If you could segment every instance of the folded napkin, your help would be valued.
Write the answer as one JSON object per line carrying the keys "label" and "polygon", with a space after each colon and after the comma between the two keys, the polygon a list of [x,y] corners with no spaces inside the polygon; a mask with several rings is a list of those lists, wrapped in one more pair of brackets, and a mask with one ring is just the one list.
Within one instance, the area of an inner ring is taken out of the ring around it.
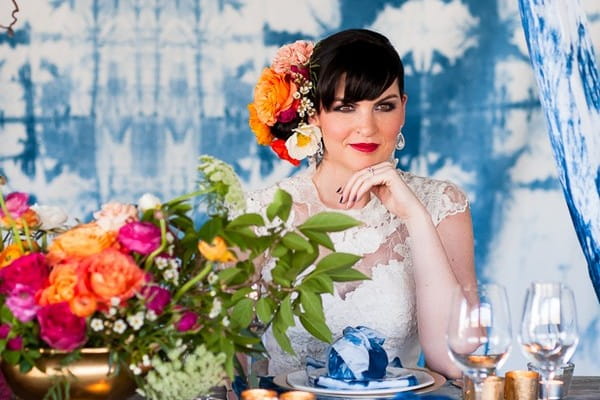
{"label": "folded napkin", "polygon": [[349,380],[333,378],[328,376],[320,376],[315,378],[314,385],[320,387],[331,389],[346,390],[362,390],[385,389],[389,389],[404,388],[417,385],[418,381],[413,374],[407,374],[398,377],[383,379],[359,380]]}
{"label": "folded napkin", "polygon": [[379,332],[363,326],[354,327],[346,327],[343,331],[343,336],[336,340],[329,349],[327,366],[329,378],[352,380],[366,380],[381,379],[386,375],[386,371],[388,364],[388,359],[387,354],[382,346],[385,340]]}

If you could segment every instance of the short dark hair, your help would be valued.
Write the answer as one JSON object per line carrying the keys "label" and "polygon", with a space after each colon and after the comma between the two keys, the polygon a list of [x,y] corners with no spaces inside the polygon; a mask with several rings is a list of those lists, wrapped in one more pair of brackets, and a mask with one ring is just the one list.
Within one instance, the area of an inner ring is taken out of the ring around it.
{"label": "short dark hair", "polygon": [[404,94],[404,70],[402,62],[397,52],[389,40],[382,34],[367,29],[349,29],[334,34],[317,43],[311,58],[311,75],[316,84],[313,94],[313,101],[317,110],[323,109],[330,110],[335,98],[335,90],[341,79],[345,78],[344,102],[350,103],[363,100],[372,100],[378,98],[397,78],[400,94]]}

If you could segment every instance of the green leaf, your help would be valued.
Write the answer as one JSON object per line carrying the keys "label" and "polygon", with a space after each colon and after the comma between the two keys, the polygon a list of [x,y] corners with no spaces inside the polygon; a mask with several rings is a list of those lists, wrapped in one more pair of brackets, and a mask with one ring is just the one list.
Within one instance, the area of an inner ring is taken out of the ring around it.
{"label": "green leaf", "polygon": [[282,257],[287,253],[289,249],[285,246],[281,244],[279,244],[272,250],[271,255],[274,257],[278,258]]}
{"label": "green leaf", "polygon": [[238,227],[231,228],[227,227],[225,230],[226,232],[230,232],[247,237],[248,238],[256,238],[257,236],[253,229],[249,227],[245,226],[236,226]]}
{"label": "green leaf", "polygon": [[291,294],[288,294],[282,301],[279,308],[277,315],[280,316],[282,322],[285,324],[286,328],[295,325],[291,303]]}
{"label": "green leaf", "polygon": [[243,214],[239,216],[230,222],[227,226],[229,229],[238,227],[253,226],[264,226],[264,221],[261,215],[256,213],[246,213],[248,214]]}
{"label": "green leaf", "polygon": [[318,275],[314,275],[310,277],[305,279],[300,286],[300,289],[304,288],[309,289],[316,293],[329,293],[333,294],[334,290],[333,281],[331,277],[325,274],[320,274]]}
{"label": "green leaf", "polygon": [[3,322],[7,322],[9,323],[13,322],[15,318],[9,308],[4,304],[0,310],[0,317]]}
{"label": "green leaf", "polygon": [[198,234],[199,238],[205,241],[210,243],[217,234],[222,230],[223,224],[223,220],[218,217],[212,217],[199,229]]}
{"label": "green leaf", "polygon": [[353,254],[340,252],[335,252],[337,253],[332,253],[322,258],[317,264],[315,269],[312,274],[315,274],[328,271],[329,270],[335,270],[354,265],[361,257]]}
{"label": "green leaf", "polygon": [[10,364],[15,365],[19,362],[20,356],[20,352],[7,350],[2,353],[2,359]]}
{"label": "green leaf", "polygon": [[285,332],[288,328],[284,326],[280,320],[275,320],[273,324],[272,331],[274,337],[281,348],[288,353],[295,356],[295,353],[293,349],[290,341]]}
{"label": "green leaf", "polygon": [[234,305],[231,316],[231,320],[241,327],[244,328],[248,327],[252,320],[254,315],[253,312],[253,301],[248,298],[242,298],[238,303]]}
{"label": "green leaf", "polygon": [[362,224],[361,222],[349,216],[336,212],[320,212],[309,218],[302,224],[297,227],[300,231],[309,230],[323,232],[333,232],[342,231]]}
{"label": "green leaf", "polygon": [[283,221],[287,221],[289,214],[291,210],[292,202],[292,198],[289,193],[283,190],[278,188],[274,195],[274,198],[267,208],[267,218],[271,221],[277,216]]}
{"label": "green leaf", "polygon": [[291,279],[294,279],[303,271],[309,266],[312,265],[318,256],[318,252],[314,247],[312,252],[298,251],[295,252],[291,260],[291,268],[290,272],[294,275],[292,276],[288,274],[287,277]]}
{"label": "green leaf", "polygon": [[323,309],[322,301],[320,296],[310,291],[306,290],[300,290],[300,301],[304,310],[305,317],[311,319],[316,319],[320,320],[325,321],[325,317]]}
{"label": "green leaf", "polygon": [[291,280],[286,277],[287,273],[287,270],[283,263],[278,263],[271,271],[272,280],[275,284],[280,285],[284,287],[290,287],[292,283]]}
{"label": "green leaf", "polygon": [[312,241],[325,247],[333,251],[335,251],[334,245],[328,234],[325,232],[315,231],[304,229],[300,231]]}
{"label": "green leaf", "polygon": [[371,278],[359,271],[351,268],[343,268],[339,270],[332,270],[326,273],[333,281],[340,282],[354,281],[363,280],[368,280]]}
{"label": "green leaf", "polygon": [[328,343],[332,343],[332,334],[324,321],[313,318],[309,318],[305,315],[299,315],[300,321],[305,329],[312,335],[318,339]]}
{"label": "green leaf", "polygon": [[237,302],[241,299],[245,297],[250,293],[254,290],[253,289],[249,287],[245,287],[238,290],[234,293],[231,299],[232,303],[236,303]]}
{"label": "green leaf", "polygon": [[294,232],[288,232],[282,237],[282,241],[287,247],[292,249],[297,250],[305,251],[311,253],[313,252],[313,248],[308,240],[307,240],[298,234]]}
{"label": "green leaf", "polygon": [[263,297],[258,300],[255,306],[257,315],[261,322],[265,324],[269,323],[273,317],[273,313],[274,309],[272,300],[268,298]]}
{"label": "green leaf", "polygon": [[223,283],[227,284],[237,275],[241,272],[241,270],[237,268],[227,268],[218,272],[218,276],[220,281]]}

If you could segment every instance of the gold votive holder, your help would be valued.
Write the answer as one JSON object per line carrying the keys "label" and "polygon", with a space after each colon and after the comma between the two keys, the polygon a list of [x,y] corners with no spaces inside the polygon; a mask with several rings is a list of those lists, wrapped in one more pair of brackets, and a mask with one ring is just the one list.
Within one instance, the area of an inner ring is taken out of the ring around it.
{"label": "gold votive holder", "polygon": [[241,396],[241,400],[277,400],[278,398],[277,392],[272,390],[262,389],[249,389],[242,391]]}
{"label": "gold votive holder", "polygon": [[534,371],[514,370],[516,371],[510,371],[505,374],[505,400],[538,400],[538,390],[539,374]]}
{"label": "gold votive holder", "polygon": [[[502,377],[494,376],[489,376],[483,380],[481,385],[482,397],[481,395],[482,400],[504,400],[504,380]],[[472,380],[466,376],[463,376],[463,383],[462,387],[464,400],[476,400],[474,385]]]}
{"label": "gold votive holder", "polygon": [[280,395],[279,400],[315,400],[316,396],[312,393],[304,391],[290,391],[284,393]]}
{"label": "gold votive holder", "polygon": [[[574,371],[574,365],[572,362],[568,362],[556,369],[553,379],[548,388],[548,394],[550,399],[563,399],[567,398]],[[528,370],[540,373],[541,371],[539,367],[532,363],[527,363]],[[540,399],[544,393],[545,394],[545,387],[540,380],[539,393],[540,391]]]}

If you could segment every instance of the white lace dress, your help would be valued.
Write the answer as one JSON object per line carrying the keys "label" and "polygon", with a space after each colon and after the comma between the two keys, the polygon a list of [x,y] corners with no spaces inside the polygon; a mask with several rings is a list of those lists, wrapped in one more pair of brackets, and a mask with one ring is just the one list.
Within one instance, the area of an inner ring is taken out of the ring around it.
{"label": "white lace dress", "polygon": [[[337,251],[352,253],[363,257],[354,267],[372,278],[366,281],[335,284],[335,294],[322,295],[327,324],[333,332],[334,338],[339,337],[344,327],[363,325],[379,331],[386,339],[384,346],[390,360],[398,356],[406,367],[416,366],[420,352],[416,316],[416,298],[410,249],[410,239],[405,225],[385,208],[376,196],[372,196],[368,204],[362,209],[344,210],[330,209],[323,205],[312,181],[313,166],[293,176],[282,181],[278,185],[249,193],[248,198],[248,211],[263,212],[271,201],[277,186],[292,194],[294,203],[289,223],[299,225],[309,216],[322,211],[336,211],[345,213],[363,222],[363,225],[330,235]],[[436,227],[446,216],[462,212],[467,208],[467,199],[464,193],[453,183],[416,176],[407,172],[400,171],[401,176],[428,210]],[[328,345],[312,337],[297,320],[296,326],[287,331],[297,356],[290,356],[280,348],[269,330],[262,338],[270,356],[268,371],[271,376],[304,368],[304,360],[307,355],[324,361]],[[267,278],[273,265],[268,260],[262,270]]]}

